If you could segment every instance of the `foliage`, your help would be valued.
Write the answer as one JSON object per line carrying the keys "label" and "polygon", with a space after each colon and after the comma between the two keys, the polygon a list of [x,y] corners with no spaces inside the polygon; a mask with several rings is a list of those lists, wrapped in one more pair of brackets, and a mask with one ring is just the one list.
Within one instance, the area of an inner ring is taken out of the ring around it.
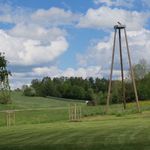
{"label": "foliage", "polygon": [[[105,78],[101,79],[97,78],[95,79],[91,77],[88,79],[84,79],[81,77],[72,77],[68,78],[64,77],[56,78],[51,79],[50,77],[45,77],[41,80],[35,79],[31,81],[31,87],[34,88],[36,94],[34,95],[39,96],[44,96],[42,97],[50,96],[75,99],[85,100],[89,100],[94,101],[99,104],[98,99],[98,94],[99,92],[106,93],[108,80],[104,79]],[[104,102],[104,98],[103,96],[103,100]]]}
{"label": "foliage", "polygon": [[149,66],[146,61],[147,60],[142,59],[140,60],[139,60],[138,64],[134,65],[133,64],[133,69],[135,77],[136,80],[143,79],[145,76],[150,70],[149,71]]}
{"label": "foliage", "polygon": [[35,96],[36,94],[35,89],[31,87],[26,86],[23,91],[23,94],[26,96]]}
{"label": "foliage", "polygon": [[11,72],[7,70],[7,63],[8,63],[4,55],[5,54],[0,53],[0,103],[5,104],[9,103],[11,102],[10,93],[10,88],[8,78],[9,75],[11,75]]}
{"label": "foliage", "polygon": [[0,93],[0,103],[2,104],[6,104],[11,103],[10,95],[10,91],[6,90],[1,90]]}

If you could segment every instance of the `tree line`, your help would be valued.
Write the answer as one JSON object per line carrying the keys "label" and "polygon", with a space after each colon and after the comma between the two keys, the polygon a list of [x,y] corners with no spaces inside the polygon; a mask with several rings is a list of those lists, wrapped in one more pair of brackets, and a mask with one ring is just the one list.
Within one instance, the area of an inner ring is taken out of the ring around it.
{"label": "tree line", "polygon": [[108,80],[104,79],[105,78],[101,79],[98,78],[94,79],[91,77],[87,79],[83,79],[82,77],[71,77],[69,78],[65,77],[55,78],[45,77],[41,80],[36,79],[32,80],[30,87],[26,86],[23,87],[24,95],[29,96],[41,96],[45,97],[50,96],[65,98],[83,100],[96,100],[97,98],[96,99],[97,94],[100,94],[102,96],[106,95]]}
{"label": "tree line", "polygon": [[[88,100],[93,101],[97,104],[105,104],[107,96],[107,93],[109,80],[104,78],[100,79],[101,78],[95,78],[95,79],[91,77],[86,79],[84,79],[81,77],[71,77],[69,78],[65,77],[53,78],[53,79],[49,77],[45,77],[41,80],[37,79],[32,80],[31,85],[29,86],[25,86],[23,87],[23,91],[24,95],[29,96],[40,96],[44,97],[51,96],[65,98],[83,100]],[[139,99],[140,100],[145,100],[150,99],[150,73],[146,63],[145,60],[141,60],[138,64],[134,65],[133,68],[135,75],[136,82]],[[113,80],[112,83],[111,102],[114,103],[120,103],[122,102],[121,81],[119,80]],[[135,99],[132,83],[130,79],[130,73],[128,73],[128,77],[125,80],[126,101],[129,102],[134,101]]]}

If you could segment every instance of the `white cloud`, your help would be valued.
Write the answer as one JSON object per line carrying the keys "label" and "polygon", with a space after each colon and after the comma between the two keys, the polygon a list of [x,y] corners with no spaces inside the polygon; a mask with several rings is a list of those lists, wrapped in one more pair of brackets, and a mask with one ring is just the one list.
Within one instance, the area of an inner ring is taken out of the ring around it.
{"label": "white cloud", "polygon": [[[44,63],[52,61],[55,59],[67,50],[68,46],[68,42],[67,42],[66,38],[61,35],[60,36],[54,33],[54,39],[52,39],[52,35],[53,36],[51,33],[51,38],[48,39],[44,41],[41,39],[46,37],[39,38],[39,39],[29,38],[29,37],[33,35],[28,35],[28,37],[28,38],[27,38],[23,36],[19,37],[12,36],[2,30],[0,30],[0,49],[6,53],[6,56],[10,63],[14,65],[14,64],[21,65],[30,65]],[[35,32],[35,36],[37,34],[39,34]],[[38,38],[38,36],[36,37],[37,38]]]}
{"label": "white cloud", "polygon": [[20,22],[29,24],[32,23],[37,24],[35,25],[40,25],[48,27],[52,26],[63,25],[69,24],[70,25],[78,21],[78,19],[80,16],[80,14],[78,14],[74,13],[69,10],[64,10],[66,9],[56,7],[52,7],[48,9],[38,9],[34,11],[26,8],[16,7],[12,7],[11,5],[5,4],[0,4],[0,22],[12,23],[16,24],[20,23]]}
{"label": "white cloud", "polygon": [[[92,44],[89,48],[86,53],[82,54],[78,54],[77,59],[79,63],[79,65],[83,66],[94,65],[101,65],[103,71],[108,70],[110,67],[112,51],[113,37],[113,33],[112,33],[107,40],[99,41],[96,43]],[[150,39],[150,31],[145,29],[142,29],[138,31],[127,31],[130,50],[132,61],[135,65],[136,62],[137,64],[139,60],[144,58],[149,64],[150,62]],[[124,38],[123,39],[123,57],[125,69],[129,68],[128,67],[127,51],[126,50]],[[115,62],[115,69],[120,69],[120,67],[119,62],[120,62],[119,58],[119,54],[118,47],[117,48],[118,43],[116,43]]]}
{"label": "white cloud", "polygon": [[0,29],[0,49],[6,53],[6,56],[12,65],[35,65],[49,62],[53,61],[57,58],[68,49],[69,45],[66,37],[67,35],[67,30],[62,29],[61,25],[71,25],[77,21],[79,15],[71,12],[72,11],[61,9],[63,8],[52,7],[48,9],[37,9],[36,11],[32,11],[28,9],[24,8],[14,7],[7,5],[0,5],[0,22],[7,23],[11,23],[12,25],[11,29]]}
{"label": "white cloud", "polygon": [[97,66],[79,67],[81,68],[76,69],[72,68],[68,68],[64,70],[62,70],[55,66],[56,67],[42,67],[42,68],[40,67],[34,68],[33,71],[35,74],[42,76],[58,77],[64,76],[67,77],[81,77],[85,78],[93,76],[91,77],[102,77],[101,72],[101,67]]}
{"label": "white cloud", "polygon": [[133,6],[133,1],[135,0],[94,0],[95,5],[96,4],[100,4],[105,5],[111,7],[109,6],[114,6],[119,7],[117,6],[129,7]]}
{"label": "white cloud", "polygon": [[72,23],[77,21],[79,16],[80,15],[75,14],[68,10],[69,11],[66,11],[63,9],[55,7],[53,7],[47,10],[43,9],[40,9],[35,12],[31,15],[31,20],[32,18],[33,22],[35,22],[39,24],[51,26],[52,25],[57,25],[72,24]]}
{"label": "white cloud", "polygon": [[31,24],[20,23],[18,24],[16,24],[16,26],[12,28],[13,29],[7,31],[8,34],[14,37],[30,39],[36,40],[40,40],[44,41],[57,39],[60,36],[64,36],[64,38],[67,34],[68,33],[64,30],[57,27],[45,28],[36,24],[30,23]]}
{"label": "white cloud", "polygon": [[12,7],[11,5],[5,4],[0,4],[0,22],[6,23],[10,23],[15,24],[21,22],[28,22],[29,19],[30,21],[30,15],[32,12],[31,10],[26,8],[26,10],[24,7],[24,9],[20,7]]}
{"label": "white cloud", "polygon": [[131,30],[138,30],[142,28],[145,25],[148,18],[148,14],[140,12],[134,11],[130,11],[122,9],[116,8],[111,8],[103,6],[97,9],[91,9],[93,8],[88,9],[88,10],[85,15],[80,18],[80,23],[79,21],[78,27],[87,28],[95,28],[99,29],[104,28],[102,29],[112,28],[118,21],[122,23],[122,24],[126,24],[127,28]]}
{"label": "white cloud", "polygon": [[41,67],[33,68],[33,73],[39,76],[48,76],[53,77],[60,76],[61,72],[62,71],[55,66],[50,66],[52,67]]}

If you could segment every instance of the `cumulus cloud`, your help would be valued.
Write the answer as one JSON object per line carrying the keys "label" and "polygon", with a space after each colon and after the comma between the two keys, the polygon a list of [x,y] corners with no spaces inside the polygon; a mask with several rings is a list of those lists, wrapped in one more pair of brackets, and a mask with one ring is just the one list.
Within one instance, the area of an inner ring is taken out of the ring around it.
{"label": "cumulus cloud", "polygon": [[7,31],[8,34],[14,37],[23,38],[31,39],[36,40],[42,40],[43,42],[49,40],[57,39],[57,37],[61,36],[65,37],[67,34],[67,32],[63,29],[61,29],[57,27],[45,28],[36,24],[30,23],[31,24],[18,23],[17,25],[10,30]]}
{"label": "cumulus cloud", "polygon": [[26,9],[20,8],[18,7],[14,8],[9,5],[0,5],[0,13],[1,11],[0,18],[0,22],[7,23],[11,23],[13,24],[11,28],[6,30],[2,29],[0,31],[0,43],[1,43],[0,47],[1,51],[5,52],[7,58],[12,65],[36,65],[53,61],[68,49],[69,45],[69,44],[66,37],[68,32],[57,25],[72,24],[76,19],[76,15],[69,11],[64,10],[64,9],[53,7],[47,10],[41,9],[39,9],[35,11],[27,11]]}
{"label": "cumulus cloud", "polygon": [[9,61],[12,65],[31,65],[49,62],[52,61],[68,49],[68,43],[64,36],[57,36],[53,39],[47,39],[47,40],[42,42],[42,39],[39,39],[27,38],[23,36],[19,37],[12,36],[2,30],[0,30],[0,40],[1,46],[0,44],[0,49],[6,53],[6,56]]}
{"label": "cumulus cloud", "polygon": [[101,28],[105,29],[112,28],[118,21],[122,23],[122,24],[126,24],[130,30],[138,30],[142,28],[146,23],[149,15],[145,13],[134,11],[130,11],[122,9],[116,8],[112,8],[103,6],[97,9],[90,8],[86,13],[86,14],[81,17],[79,22],[78,27],[87,28],[94,28],[101,29]]}
{"label": "cumulus cloud", "polygon": [[16,7],[12,7],[11,5],[5,4],[0,4],[0,22],[8,23],[12,23],[17,24],[21,22],[26,23],[32,23],[48,27],[52,26],[67,25],[69,24],[70,25],[78,21],[78,19],[80,16],[80,14],[78,14],[74,13],[69,10],[64,10],[66,9],[56,7],[52,7],[48,9],[38,9],[34,11],[30,9],[26,8]]}
{"label": "cumulus cloud", "polygon": [[[106,40],[100,41],[99,41],[93,45],[93,44],[91,45],[85,54],[79,54],[77,55],[77,59],[79,63],[79,65],[83,66],[94,65],[101,65],[104,71],[106,70],[107,71],[110,67],[112,51],[113,37],[113,33],[111,33],[111,34]],[[149,61],[150,55],[150,40],[149,42],[150,36],[150,31],[145,29],[142,29],[138,31],[128,31],[128,38],[130,50],[132,61],[134,63],[138,63],[139,60],[144,58],[148,63],[150,63],[150,59]],[[124,66],[127,71],[128,67],[128,63],[127,52],[125,48],[125,41],[123,37],[123,52]],[[119,53],[117,45],[118,45],[116,41],[115,64],[115,69],[120,69],[119,62],[120,62],[119,57]]]}
{"label": "cumulus cloud", "polygon": [[81,67],[77,69],[72,68],[68,68],[64,70],[62,70],[55,66],[56,67],[38,67],[33,69],[33,72],[38,75],[46,76],[55,77],[59,77],[63,76],[68,77],[81,77],[85,78],[93,76],[91,77],[102,77],[101,71],[101,67],[99,66],[95,66]]}
{"label": "cumulus cloud", "polygon": [[69,11],[66,11],[63,9],[55,7],[53,7],[47,10],[43,9],[40,9],[35,12],[31,15],[31,19],[35,22],[39,24],[46,25],[46,26],[49,25],[57,25],[72,24],[74,22],[78,21],[78,18],[80,15],[72,13],[72,12],[68,10]]}

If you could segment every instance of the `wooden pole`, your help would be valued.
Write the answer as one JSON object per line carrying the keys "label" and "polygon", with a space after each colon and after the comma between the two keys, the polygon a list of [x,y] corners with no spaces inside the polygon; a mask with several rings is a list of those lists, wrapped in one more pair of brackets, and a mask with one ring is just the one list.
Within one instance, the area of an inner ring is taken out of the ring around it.
{"label": "wooden pole", "polygon": [[69,117],[69,121],[71,121],[71,107],[69,103],[68,107]]}
{"label": "wooden pole", "polygon": [[113,72],[114,58],[115,48],[116,38],[116,34],[117,30],[115,29],[114,37],[113,48],[112,55],[111,68],[110,76],[109,83],[108,92],[107,99],[106,108],[106,112],[108,112],[109,107],[110,95],[112,84],[112,76]]}
{"label": "wooden pole", "polygon": [[14,118],[13,116],[14,120],[14,124],[15,126],[16,115],[14,111]]}
{"label": "wooden pole", "polygon": [[6,111],[6,117],[7,127],[8,125],[8,119],[9,121],[8,117],[8,113]]}
{"label": "wooden pole", "polygon": [[5,112],[6,116],[6,124],[8,127],[12,125],[15,125],[16,121],[14,120],[16,120],[16,116],[15,111],[9,110]]}
{"label": "wooden pole", "polygon": [[123,65],[122,51],[121,37],[121,29],[117,29],[119,30],[118,34],[119,32],[119,44],[120,58],[121,71],[122,85],[122,98],[124,109],[126,109],[126,104],[125,95],[125,91],[124,78]]}
{"label": "wooden pole", "polygon": [[82,116],[81,107],[80,105],[80,107],[80,120]]}
{"label": "wooden pole", "polygon": [[75,106],[74,111],[75,111],[74,115],[75,115],[74,119],[77,120],[77,112],[76,103]]}
{"label": "wooden pole", "polygon": [[8,111],[8,126],[10,126],[10,113]]}
{"label": "wooden pole", "polygon": [[132,81],[135,95],[137,107],[138,112],[140,112],[140,107],[138,99],[137,88],[136,87],[135,78],[132,66],[131,60],[130,53],[129,49],[127,35],[125,27],[124,29],[125,39],[126,43],[127,51],[129,63],[131,74]]}
{"label": "wooden pole", "polygon": [[82,113],[81,115],[82,112],[81,111],[81,106],[79,106],[76,104],[70,104],[69,107],[68,111],[69,115],[69,121],[79,121],[81,118]]}

